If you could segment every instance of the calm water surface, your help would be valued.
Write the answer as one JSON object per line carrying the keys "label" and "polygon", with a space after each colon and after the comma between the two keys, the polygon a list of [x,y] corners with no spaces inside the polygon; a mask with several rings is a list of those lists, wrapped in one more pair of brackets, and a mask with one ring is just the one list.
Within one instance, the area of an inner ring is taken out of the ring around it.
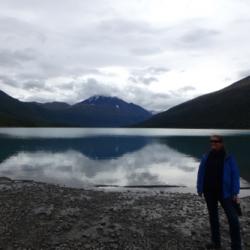
{"label": "calm water surface", "polygon": [[209,135],[216,133],[224,135],[227,151],[234,154],[240,167],[241,181],[241,186],[250,186],[250,159],[249,155],[250,143],[250,131],[244,130],[167,129],[134,129],[56,128],[0,128],[0,176],[5,176],[16,179],[30,179],[76,187],[81,187],[89,185],[184,185],[191,188],[195,187],[197,171],[201,155],[209,149]]}

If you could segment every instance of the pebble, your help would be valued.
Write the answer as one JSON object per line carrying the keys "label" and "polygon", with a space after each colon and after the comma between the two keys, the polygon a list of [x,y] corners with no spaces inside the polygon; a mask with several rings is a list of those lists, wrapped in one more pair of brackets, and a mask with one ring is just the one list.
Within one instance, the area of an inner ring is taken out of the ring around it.
{"label": "pebble", "polygon": [[[9,250],[35,250],[56,249],[60,250],[89,249],[98,250],[127,249],[148,250],[159,249],[172,244],[173,249],[184,246],[188,249],[203,249],[200,245],[210,240],[210,230],[208,222],[208,216],[204,200],[193,194],[173,193],[168,193],[167,189],[154,192],[141,191],[108,192],[60,187],[62,186],[30,181],[13,180],[0,176],[0,249]],[[240,221],[242,228],[243,243],[246,250],[250,250],[249,240],[250,234],[250,218],[249,213],[250,197],[241,199],[245,209],[245,216],[241,217]],[[230,245],[228,226],[225,215],[221,212],[221,224],[222,238],[226,248]]]}

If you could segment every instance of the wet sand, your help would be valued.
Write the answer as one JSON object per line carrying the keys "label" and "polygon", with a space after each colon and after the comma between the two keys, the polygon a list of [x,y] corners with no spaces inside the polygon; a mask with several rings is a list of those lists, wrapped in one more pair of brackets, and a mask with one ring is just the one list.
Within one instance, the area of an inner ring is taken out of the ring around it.
{"label": "wet sand", "polygon": [[[8,250],[15,249],[23,250],[34,249],[77,249],[110,250],[114,249],[129,250],[139,249],[170,250],[193,250],[204,249],[204,244],[209,241],[210,236],[207,211],[204,199],[192,193],[178,193],[168,192],[168,188],[162,189],[111,191],[106,191],[102,189],[78,189],[43,183],[33,181],[13,180],[0,176],[0,249]],[[250,196],[240,199],[244,215],[240,218],[243,242],[245,249],[250,250]],[[221,207],[219,207],[221,227],[223,249],[230,249],[230,241],[227,221]]]}

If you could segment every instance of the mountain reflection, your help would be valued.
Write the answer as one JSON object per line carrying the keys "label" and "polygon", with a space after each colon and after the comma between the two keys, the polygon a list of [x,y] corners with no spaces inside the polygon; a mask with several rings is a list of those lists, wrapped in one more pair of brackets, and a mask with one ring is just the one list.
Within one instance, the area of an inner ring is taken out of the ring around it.
{"label": "mountain reflection", "polygon": [[34,152],[42,150],[48,152],[56,153],[57,152],[63,152],[69,150],[73,150],[81,153],[90,158],[95,159],[99,159],[116,158],[130,152],[136,151],[144,147],[151,139],[144,137],[88,137],[86,138],[60,139],[45,139],[41,138],[27,139],[5,138],[1,138],[0,143],[0,163],[9,157],[21,151]]}
{"label": "mountain reflection", "polygon": [[[118,156],[117,152],[114,148],[102,143],[102,147],[106,147],[106,150],[112,148],[112,151],[102,157],[91,151],[91,154],[85,154],[85,150],[68,149],[62,152],[54,150],[52,151],[37,148],[29,151],[21,150],[2,162],[0,166],[0,174],[6,176],[13,178],[26,179],[31,179],[68,185],[69,186],[81,186],[91,184],[126,185],[182,185],[193,186],[195,181],[197,166],[197,162],[192,158],[184,155],[172,149],[166,145],[158,143],[156,140],[141,138],[141,143],[137,145],[138,150],[122,151],[124,153]],[[135,149],[136,140],[129,138],[133,144],[130,148]],[[147,140],[148,144],[141,144]],[[145,145],[139,148],[138,145]],[[114,146],[117,144],[110,143]],[[109,138],[109,142],[113,140]]]}
{"label": "mountain reflection", "polygon": [[[0,175],[16,179],[31,179],[48,182],[61,184],[74,187],[81,187],[87,185],[182,185],[191,187],[195,186],[198,165],[202,154],[209,149],[209,136],[167,136],[163,137],[145,136],[117,136],[101,136],[66,138],[14,138],[0,137]],[[233,152],[239,164],[241,177],[250,182],[249,169],[250,161],[248,158],[248,149],[250,146],[250,137],[246,135],[242,136],[229,136],[225,137],[225,142],[228,152]]]}

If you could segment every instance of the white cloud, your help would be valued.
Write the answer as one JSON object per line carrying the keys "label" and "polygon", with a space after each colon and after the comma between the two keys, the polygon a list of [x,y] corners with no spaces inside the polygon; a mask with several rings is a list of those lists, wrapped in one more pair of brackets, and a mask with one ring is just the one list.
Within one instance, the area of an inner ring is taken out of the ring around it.
{"label": "white cloud", "polygon": [[[137,103],[149,109],[163,110],[190,98],[219,89],[248,74],[250,67],[250,47],[249,19],[250,3],[246,0],[239,1],[229,0],[179,0],[175,1],[149,0],[109,0],[105,1],[99,0],[87,1],[47,0],[36,2],[29,0],[1,0],[0,5],[0,68],[1,72],[0,83],[0,88],[17,98],[24,100],[52,101],[54,99],[73,103],[95,94],[108,94],[117,95],[125,100]],[[190,86],[189,91],[183,91],[186,86]],[[164,69],[157,72],[152,69]]]}

